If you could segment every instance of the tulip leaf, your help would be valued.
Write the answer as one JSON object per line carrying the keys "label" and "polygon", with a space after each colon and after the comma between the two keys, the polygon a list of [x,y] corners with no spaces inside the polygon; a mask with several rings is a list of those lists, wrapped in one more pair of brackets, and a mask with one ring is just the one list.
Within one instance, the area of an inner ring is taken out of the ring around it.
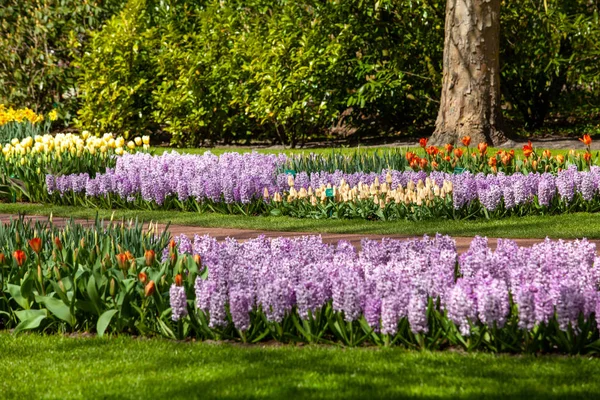
{"label": "tulip leaf", "polygon": [[44,304],[50,312],[58,318],[66,322],[72,326],[75,324],[75,319],[71,313],[69,307],[65,303],[58,299],[53,297],[45,296],[36,296],[36,300]]}
{"label": "tulip leaf", "polygon": [[99,337],[103,336],[106,329],[109,325],[112,318],[118,311],[118,310],[111,309],[106,311],[99,317],[96,328]]}
{"label": "tulip leaf", "polygon": [[11,296],[17,303],[20,306],[26,310],[30,308],[29,302],[26,298],[22,296],[21,291],[21,287],[17,285],[12,284],[8,284],[8,289]]}
{"label": "tulip leaf", "polygon": [[35,329],[39,327],[41,323],[47,316],[47,310],[43,309],[41,310],[24,310],[16,312],[17,316],[21,321],[15,328],[13,332],[16,335],[22,331],[26,330]]}
{"label": "tulip leaf", "polygon": [[99,295],[96,286],[94,275],[91,274],[89,279],[87,283],[87,293],[90,298],[91,302],[95,309],[95,313],[100,316],[101,304],[101,303]]}
{"label": "tulip leaf", "polygon": [[40,315],[48,316],[47,315],[47,310],[43,309],[37,309],[33,310],[23,310],[15,311],[15,314],[19,320],[19,321],[23,322],[23,321],[31,319]]}

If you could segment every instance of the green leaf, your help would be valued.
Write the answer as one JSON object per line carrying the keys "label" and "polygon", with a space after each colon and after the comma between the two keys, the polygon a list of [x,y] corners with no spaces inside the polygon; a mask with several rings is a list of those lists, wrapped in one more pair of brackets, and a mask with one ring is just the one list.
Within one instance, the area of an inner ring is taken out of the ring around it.
{"label": "green leaf", "polygon": [[50,312],[58,318],[66,322],[72,326],[76,323],[75,319],[71,313],[69,307],[65,303],[58,299],[53,297],[45,296],[36,296],[37,301],[44,304]]}
{"label": "green leaf", "polygon": [[93,305],[95,309],[96,314],[100,314],[102,307],[102,306],[98,292],[96,286],[95,279],[93,275],[90,275],[90,277],[87,284],[87,292]]}
{"label": "green leaf", "polygon": [[99,337],[103,336],[106,329],[109,325],[112,318],[117,312],[118,314],[118,310],[111,309],[104,312],[98,319],[96,328]]}
{"label": "green leaf", "polygon": [[26,310],[30,308],[30,306],[28,300],[22,296],[20,286],[12,284],[8,284],[8,289],[11,296],[13,300],[15,300],[22,308],[26,309]]}
{"label": "green leaf", "polygon": [[[17,316],[21,321],[15,328],[14,332],[12,333],[16,335],[22,331],[27,330],[35,329],[39,327],[41,323],[47,316],[47,311],[44,309],[41,310],[27,310],[19,312],[16,312]],[[21,319],[22,316],[25,319]],[[21,318],[19,315],[20,312]]]}

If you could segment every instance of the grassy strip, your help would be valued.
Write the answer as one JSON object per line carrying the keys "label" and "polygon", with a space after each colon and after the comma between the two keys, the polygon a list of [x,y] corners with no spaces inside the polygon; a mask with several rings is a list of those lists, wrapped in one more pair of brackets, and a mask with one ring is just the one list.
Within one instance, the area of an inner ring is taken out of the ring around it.
{"label": "grassy strip", "polygon": [[600,363],[595,359],[581,357],[513,356],[508,355],[411,352],[400,349],[377,349],[280,346],[258,346],[244,347],[230,344],[178,343],[159,339],[141,340],[124,337],[108,339],[29,335],[15,336],[0,332],[0,390],[3,398],[58,398],[62,399],[115,398],[229,398],[314,398],[337,399],[426,397],[472,399],[495,398],[597,398],[600,394]]}
{"label": "grassy strip", "polygon": [[[580,213],[546,216],[515,217],[496,220],[435,220],[415,222],[407,221],[390,222],[357,220],[327,220],[299,219],[288,217],[257,217],[237,215],[225,215],[212,213],[202,214],[187,212],[161,211],[114,210],[115,219],[133,219],[137,218],[141,221],[148,221],[214,228],[228,228],[279,231],[350,234],[417,235],[441,233],[456,236],[467,236],[484,235],[490,237],[519,238],[543,238],[547,237],[569,239],[586,237],[592,239],[600,239],[600,214]],[[96,210],[78,207],[56,206],[32,204],[0,204],[0,213],[7,214],[53,215],[55,216],[94,219],[97,213],[101,218],[108,219],[114,212],[110,210]]]}
{"label": "grassy strip", "polygon": [[[421,157],[425,155],[424,150],[418,146],[405,146],[391,147],[346,147],[334,148],[328,147],[322,148],[300,149],[279,149],[265,148],[239,147],[190,148],[153,147],[152,150],[157,156],[165,152],[176,151],[180,153],[195,154],[204,154],[207,150],[216,155],[220,155],[227,152],[232,152],[245,153],[254,151],[265,154],[278,154],[283,153],[287,155],[296,154],[301,154],[308,155],[312,153],[316,154],[329,155],[333,152],[340,153],[346,155],[352,155],[359,151],[363,154],[372,154],[377,151],[380,155],[393,150],[400,149],[402,153],[409,151],[417,152]],[[552,156],[557,154],[567,155],[570,149],[551,149]],[[495,154],[500,148],[489,147],[487,153],[490,156]],[[522,147],[515,150],[515,155],[522,158],[523,154]],[[535,148],[537,154],[541,155],[545,148]],[[477,152],[477,147],[470,146],[471,152]],[[582,153],[585,150],[575,150]]]}

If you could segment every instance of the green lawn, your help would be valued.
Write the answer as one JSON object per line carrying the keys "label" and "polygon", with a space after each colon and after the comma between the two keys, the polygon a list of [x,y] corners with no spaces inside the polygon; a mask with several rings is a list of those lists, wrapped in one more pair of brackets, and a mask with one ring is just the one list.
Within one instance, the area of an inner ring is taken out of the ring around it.
{"label": "green lawn", "polygon": [[90,338],[73,338],[29,334],[16,337],[0,332],[0,397],[7,399],[55,398],[60,399],[122,398],[159,399],[196,398],[270,398],[274,399],[313,398],[357,399],[394,398],[502,399],[507,398],[598,398],[600,394],[600,359],[582,357],[542,356],[511,356],[507,355],[411,352],[396,348],[390,349],[365,348],[351,349],[319,347],[273,346],[244,347],[230,344],[179,343],[158,339],[135,339],[124,337],[106,339]]}
{"label": "green lawn", "polygon": [[[467,236],[484,235],[490,237],[523,238],[542,238],[546,237],[570,239],[583,237],[600,239],[600,214],[579,213],[548,216],[535,216],[507,218],[498,220],[487,220],[483,219],[466,221],[442,220],[433,220],[417,222],[403,221],[390,222],[357,220],[327,220],[299,219],[288,217],[258,217],[235,215],[225,215],[212,213],[202,214],[188,212],[115,210],[114,215],[115,219],[135,219],[194,226],[298,232],[402,235],[417,235],[441,233],[456,236]],[[65,207],[28,204],[0,204],[0,213],[9,214],[16,214],[20,213],[69,217],[94,219],[97,212],[101,218],[108,219],[114,212],[109,210],[97,210],[74,207]]]}
{"label": "green lawn", "polygon": [[[384,153],[391,150],[400,149],[403,153],[409,150],[418,152],[422,156],[426,155],[424,151],[420,146],[408,146],[392,147],[351,147],[329,148],[295,149],[251,148],[253,147],[225,147],[203,148],[183,148],[161,147],[152,147],[153,154],[162,154],[165,152],[176,151],[180,153],[197,154],[202,154],[207,151],[209,151],[216,155],[220,155],[226,152],[235,152],[244,153],[254,151],[267,154],[278,154],[283,153],[287,155],[296,154],[303,154],[307,155],[311,153],[327,155],[331,154],[333,151],[347,155],[353,154],[357,151],[367,154],[371,154],[375,152]],[[551,149],[552,156],[560,154],[566,155],[570,150],[566,149],[559,150]],[[500,149],[489,147],[487,154],[492,156]],[[524,155],[520,147],[514,151],[517,156],[521,157]],[[536,148],[536,151],[540,156],[545,148]],[[471,151],[477,151],[476,147],[471,146]],[[583,153],[583,150],[578,151]]]}

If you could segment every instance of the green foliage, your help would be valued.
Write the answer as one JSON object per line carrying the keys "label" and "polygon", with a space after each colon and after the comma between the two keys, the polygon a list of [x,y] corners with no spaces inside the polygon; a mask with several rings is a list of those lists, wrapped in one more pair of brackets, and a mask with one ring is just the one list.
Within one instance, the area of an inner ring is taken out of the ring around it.
{"label": "green foliage", "polygon": [[144,134],[153,124],[151,116],[152,111],[151,92],[156,80],[152,54],[154,50],[154,30],[149,19],[146,1],[142,0],[129,1],[120,14],[106,24],[101,33],[92,35],[90,42],[90,48],[81,58],[78,63],[81,69],[80,86],[82,105],[79,111],[78,124],[95,134],[111,132],[120,132],[128,139],[129,134]]}
{"label": "green foliage", "polygon": [[[217,0],[129,0],[124,10],[107,24],[104,30],[95,35],[82,59],[80,126],[98,133],[112,131],[137,134],[164,130],[172,134],[172,143],[179,146],[264,140],[282,143],[291,147],[310,139],[329,139],[350,134],[360,135],[432,126],[437,112],[441,80],[445,0],[403,2],[392,0],[301,0],[233,0],[225,2]],[[520,115],[528,128],[539,128],[550,111],[597,100],[600,81],[598,3],[585,0],[553,1],[537,0],[526,4],[511,2],[503,5],[501,17],[502,88],[511,116]]]}
{"label": "green foliage", "polygon": [[90,32],[99,28],[105,19],[121,6],[123,0],[97,0],[93,2],[70,0],[4,0],[0,8],[0,76],[0,103],[22,107],[27,106],[39,112],[48,112],[53,109],[59,109],[60,119],[69,120],[76,110],[78,89],[76,82],[77,69],[73,65],[74,59],[80,54]]}
{"label": "green foliage", "polygon": [[[173,281],[175,269],[166,267],[153,258],[146,260],[147,251],[160,254],[167,245],[170,235],[165,231],[145,230],[143,224],[131,222],[127,225],[109,223],[99,220],[90,228],[70,222],[65,228],[60,229],[51,224],[24,222],[20,218],[0,227],[1,250],[5,258],[0,264],[3,295],[0,299],[0,314],[5,326],[13,326],[15,334],[26,330],[63,331],[87,330],[95,326],[100,336],[108,329],[113,330],[149,333],[160,327],[153,317],[168,308],[168,302],[161,301],[161,294]],[[154,281],[157,293],[154,299],[145,289],[145,282],[140,282],[137,274],[141,272],[147,274],[148,280]],[[39,251],[32,243],[33,238],[38,238],[40,245]],[[182,258],[177,267],[181,268]]]}
{"label": "green foliage", "polygon": [[[577,99],[591,92],[596,100],[600,97],[600,89],[597,85],[600,81],[600,32],[599,17],[600,5],[597,1],[577,0],[536,0],[513,7],[509,6],[503,7],[501,32],[502,90],[506,98],[525,123],[526,129],[533,130],[541,127],[550,110],[560,105],[572,107]],[[570,102],[562,105],[560,99],[568,95]]]}
{"label": "green foliage", "polygon": [[327,133],[336,123],[363,129],[377,123],[377,130],[427,120],[437,107],[432,99],[438,91],[437,83],[441,69],[439,63],[443,41],[441,25],[435,21],[439,6],[419,1],[408,3],[385,1],[283,1],[263,0],[222,2],[215,0],[180,1],[174,0],[150,3],[140,0],[130,0],[122,13],[92,40],[90,51],[82,60],[83,107],[80,120],[83,127],[99,133],[108,129],[120,131],[149,129],[155,121],[173,135],[173,143],[180,145],[196,145],[207,140],[240,140],[251,138],[270,139],[292,146],[305,139]]}

